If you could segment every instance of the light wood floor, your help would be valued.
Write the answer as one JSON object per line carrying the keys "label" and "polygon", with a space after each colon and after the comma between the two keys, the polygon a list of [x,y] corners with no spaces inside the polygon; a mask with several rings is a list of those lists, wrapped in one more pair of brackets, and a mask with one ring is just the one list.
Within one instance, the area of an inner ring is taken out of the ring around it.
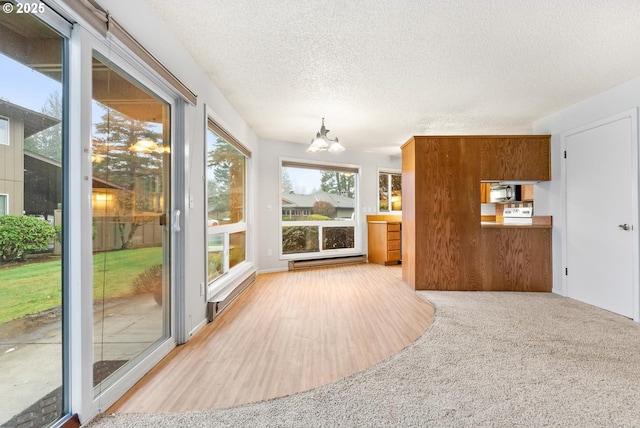
{"label": "light wood floor", "polygon": [[186,344],[176,348],[122,398],[110,408],[108,412],[172,412],[225,407],[268,399],[306,390],[335,381],[371,366],[405,347],[419,336],[431,322],[434,312],[431,306],[415,294],[411,288],[401,280],[401,268],[367,264],[266,274],[259,275],[254,283],[213,321],[206,326]]}

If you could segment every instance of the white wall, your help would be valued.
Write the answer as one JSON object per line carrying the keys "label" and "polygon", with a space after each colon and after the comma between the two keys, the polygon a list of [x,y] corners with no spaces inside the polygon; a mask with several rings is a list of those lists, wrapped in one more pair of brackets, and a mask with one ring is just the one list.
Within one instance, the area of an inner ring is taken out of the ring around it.
{"label": "white wall", "polygon": [[[378,168],[383,168],[401,170],[401,158],[396,156],[381,155],[347,150],[339,154],[333,154],[325,152],[312,154],[306,153],[307,144],[302,144],[268,140],[261,140],[260,145],[260,158],[258,164],[258,192],[256,212],[258,236],[257,259],[260,272],[283,270],[287,268],[287,260],[279,260],[280,231],[278,227],[280,212],[279,208],[280,188],[279,184],[280,174],[280,157],[303,160],[334,163],[353,164],[361,167],[359,202],[360,206],[361,238],[363,243],[362,252],[367,253],[366,228],[366,215],[376,213],[378,198],[377,188],[378,180]],[[272,256],[267,255],[267,249],[272,249]],[[316,130],[310,129],[310,136]],[[343,143],[348,147],[348,142]],[[272,207],[269,212],[268,206]]]}
{"label": "white wall", "polygon": [[554,292],[564,294],[562,278],[565,266],[562,265],[562,238],[564,231],[563,202],[561,198],[562,191],[561,162],[562,158],[561,147],[561,133],[614,115],[640,106],[640,77],[632,80],[589,98],[553,114],[533,122],[533,132],[537,134],[551,134],[552,182],[542,183],[535,188],[535,197],[536,211],[545,213],[553,216],[553,276]]}

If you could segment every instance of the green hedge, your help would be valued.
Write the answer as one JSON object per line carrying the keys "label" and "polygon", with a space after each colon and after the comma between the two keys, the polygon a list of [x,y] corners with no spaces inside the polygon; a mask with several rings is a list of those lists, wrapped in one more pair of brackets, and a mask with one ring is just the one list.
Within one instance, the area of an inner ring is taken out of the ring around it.
{"label": "green hedge", "polygon": [[24,260],[28,254],[47,250],[48,246],[56,235],[54,227],[44,220],[33,217],[13,215],[0,216],[0,260],[10,262],[8,261]]}

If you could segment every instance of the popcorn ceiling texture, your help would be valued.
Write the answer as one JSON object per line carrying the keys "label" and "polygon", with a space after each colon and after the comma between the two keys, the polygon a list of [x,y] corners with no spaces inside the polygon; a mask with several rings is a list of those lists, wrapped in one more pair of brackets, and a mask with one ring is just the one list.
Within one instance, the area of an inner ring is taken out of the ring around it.
{"label": "popcorn ceiling texture", "polygon": [[399,154],[399,147],[412,135],[531,133],[531,122],[640,75],[640,21],[640,3],[636,0],[356,0],[318,0],[314,1],[278,0],[189,1],[145,0],[260,137],[308,144],[324,116],[331,136],[338,136],[347,149]]}

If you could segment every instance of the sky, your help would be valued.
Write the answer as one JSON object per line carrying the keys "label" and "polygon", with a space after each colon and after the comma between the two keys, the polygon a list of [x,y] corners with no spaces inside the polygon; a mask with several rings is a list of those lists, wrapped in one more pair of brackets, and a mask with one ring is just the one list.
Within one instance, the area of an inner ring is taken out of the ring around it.
{"label": "sky", "polygon": [[17,105],[39,112],[45,104],[51,93],[57,92],[61,92],[62,84],[13,60],[4,55],[0,54],[0,98]]}
{"label": "sky", "polygon": [[321,178],[321,172],[317,170],[301,168],[285,168],[292,182],[294,193],[299,194],[309,194],[316,190],[320,190]]}

